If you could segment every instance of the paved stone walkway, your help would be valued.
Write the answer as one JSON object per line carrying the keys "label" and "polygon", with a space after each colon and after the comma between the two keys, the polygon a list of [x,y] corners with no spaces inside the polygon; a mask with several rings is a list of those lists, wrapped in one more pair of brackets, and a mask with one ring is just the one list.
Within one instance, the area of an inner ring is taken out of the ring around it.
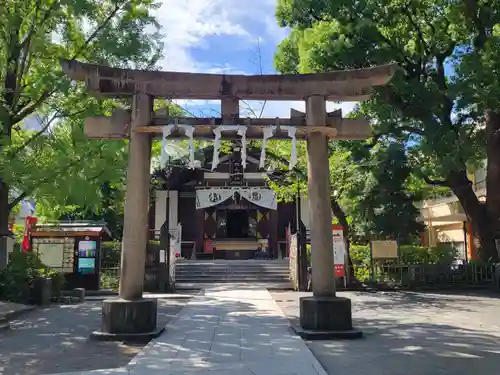
{"label": "paved stone walkway", "polygon": [[[365,338],[361,340],[327,341],[312,341],[306,343],[330,375],[344,374],[363,375],[447,375],[500,374],[500,295],[492,295],[476,293],[422,293],[400,292],[361,293],[345,292],[338,295],[352,299],[354,324],[364,332]],[[299,298],[311,293],[277,292],[272,294],[283,311],[292,320],[297,320],[299,315]]]}
{"label": "paved stone walkway", "polygon": [[[97,342],[89,339],[90,333],[94,330],[98,329],[101,323],[101,298],[90,298],[85,303],[70,305],[55,305],[45,308],[40,308],[14,319],[9,330],[0,331],[0,375],[34,375],[85,371],[125,366],[141,351],[144,345],[131,345],[115,342]],[[166,325],[171,320],[175,318],[179,312],[187,303],[190,296],[168,295],[155,295],[158,300],[158,321]]]}
{"label": "paved stone walkway", "polygon": [[169,325],[166,332],[159,338],[151,342],[124,368],[94,372],[104,374],[147,375],[184,375],[188,374],[207,375],[327,375],[302,340],[290,331],[288,321],[267,290],[240,288],[231,290],[221,287],[206,290],[204,294],[193,298],[182,311],[178,318]]}

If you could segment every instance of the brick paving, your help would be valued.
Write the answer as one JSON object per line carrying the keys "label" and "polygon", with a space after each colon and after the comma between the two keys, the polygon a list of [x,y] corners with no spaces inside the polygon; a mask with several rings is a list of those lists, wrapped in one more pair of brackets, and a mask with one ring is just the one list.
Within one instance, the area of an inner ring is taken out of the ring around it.
{"label": "brick paving", "polygon": [[[12,329],[0,332],[0,375],[15,375],[48,374],[111,368],[125,366],[144,347],[112,342],[98,342],[89,340],[90,332],[99,328],[100,324],[101,304],[100,300],[91,300],[81,304],[54,306],[47,308],[40,308],[21,316],[10,324]],[[188,297],[183,298],[169,298],[159,299],[158,319],[161,324],[167,324],[187,303]]]}
{"label": "brick paving", "polygon": [[[345,292],[338,295],[351,298],[353,305],[353,315],[356,326],[362,329],[365,334],[365,339],[350,341],[317,341],[307,342],[308,346],[330,375],[346,373],[357,375],[445,375],[495,374],[500,372],[500,295],[491,295],[469,294],[392,292],[366,293]],[[273,292],[273,298],[290,319],[295,320],[299,317],[298,299],[311,293]]]}

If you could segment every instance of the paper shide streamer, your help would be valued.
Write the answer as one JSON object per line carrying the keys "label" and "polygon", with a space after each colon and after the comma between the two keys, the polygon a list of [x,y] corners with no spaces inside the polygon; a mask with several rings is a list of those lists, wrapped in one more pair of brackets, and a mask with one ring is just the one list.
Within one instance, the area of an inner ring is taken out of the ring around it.
{"label": "paper shide streamer", "polygon": [[222,132],[227,131],[236,131],[239,136],[241,136],[242,149],[241,152],[242,166],[244,170],[247,164],[247,140],[246,138],[247,126],[237,125],[222,125],[214,128],[213,132],[215,136],[214,141],[214,148],[212,162],[212,172],[216,169],[220,161],[219,157],[221,144]]}
{"label": "paper shide streamer", "polygon": [[168,146],[168,138],[171,134],[173,129],[177,127],[188,137],[188,143],[189,159],[188,168],[194,169],[195,165],[194,144],[194,126],[188,125],[170,124],[163,127],[162,132],[161,160],[161,166],[165,167],[169,159]]}
{"label": "paper shide streamer", "polygon": [[[248,127],[243,125],[223,125],[213,128],[214,138],[212,166],[212,171],[215,171],[220,162],[220,152],[222,132],[227,131],[236,131],[241,138],[242,149],[241,150],[241,156],[242,166],[244,170],[247,165],[247,140],[246,136]],[[194,133],[195,127],[190,125],[171,124],[163,127],[162,132],[161,164],[164,166],[168,160],[167,139],[171,134],[174,127],[179,128],[188,137],[189,159],[189,168],[195,168],[194,147]],[[289,164],[289,170],[293,169],[297,163],[297,149],[296,128],[292,126],[281,126],[280,129],[286,131],[292,142],[292,146]],[[263,135],[262,144],[259,167],[264,169],[266,158],[266,151],[268,140],[274,136],[277,126],[269,126],[263,128]]]}

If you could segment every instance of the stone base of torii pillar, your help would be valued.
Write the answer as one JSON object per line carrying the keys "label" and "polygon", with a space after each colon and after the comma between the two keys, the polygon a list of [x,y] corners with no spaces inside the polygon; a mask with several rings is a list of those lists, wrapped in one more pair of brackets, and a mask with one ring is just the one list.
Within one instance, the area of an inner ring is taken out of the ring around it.
{"label": "stone base of torii pillar", "polygon": [[158,337],[164,331],[164,327],[157,327],[157,300],[142,298],[134,300],[117,299],[112,299],[104,300],[102,304],[102,314],[101,329],[97,331],[92,332],[91,337],[96,340],[103,341],[120,341],[146,343],[152,339]]}
{"label": "stone base of torii pillar", "polygon": [[119,298],[110,299],[103,301],[101,329],[92,333],[92,338],[100,340],[147,342],[152,338],[157,337],[162,333],[165,327],[157,327],[157,299],[146,299],[142,297],[144,281],[146,253],[148,238],[148,216],[150,181],[151,139],[150,134],[134,132],[134,128],[150,122],[153,108],[153,97],[139,93],[134,95],[130,125],[129,156],[127,171],[127,186],[125,199],[124,222],[121,262]]}
{"label": "stone base of torii pillar", "polygon": [[324,297],[316,296],[310,297],[300,297],[300,325],[293,325],[292,327],[297,334],[304,339],[309,340],[351,339],[356,339],[364,337],[362,331],[354,328],[352,321],[352,313],[351,300],[347,298],[334,296]]}
{"label": "stone base of torii pillar", "polygon": [[[297,334],[306,339],[358,338],[362,337],[362,332],[353,328],[351,303],[350,299],[337,297],[335,289],[334,266],[333,243],[331,227],[332,219],[330,204],[330,179],[328,155],[328,140],[321,132],[314,132],[309,134],[307,142],[308,166],[308,191],[311,213],[311,251],[312,281],[313,297],[300,297],[300,326],[293,327]],[[320,96],[312,96],[307,99],[306,112],[307,126],[326,126],[326,105],[325,98]]]}

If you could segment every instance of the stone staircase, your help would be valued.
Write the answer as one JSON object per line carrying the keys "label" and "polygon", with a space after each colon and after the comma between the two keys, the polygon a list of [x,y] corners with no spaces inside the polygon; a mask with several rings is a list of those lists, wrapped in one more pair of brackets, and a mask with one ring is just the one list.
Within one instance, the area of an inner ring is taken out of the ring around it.
{"label": "stone staircase", "polygon": [[184,290],[189,289],[200,289],[213,286],[232,283],[237,284],[257,285],[264,288],[273,289],[290,289],[292,285],[289,279],[289,266],[288,259],[271,260],[188,260],[179,259],[176,263],[176,289]]}

